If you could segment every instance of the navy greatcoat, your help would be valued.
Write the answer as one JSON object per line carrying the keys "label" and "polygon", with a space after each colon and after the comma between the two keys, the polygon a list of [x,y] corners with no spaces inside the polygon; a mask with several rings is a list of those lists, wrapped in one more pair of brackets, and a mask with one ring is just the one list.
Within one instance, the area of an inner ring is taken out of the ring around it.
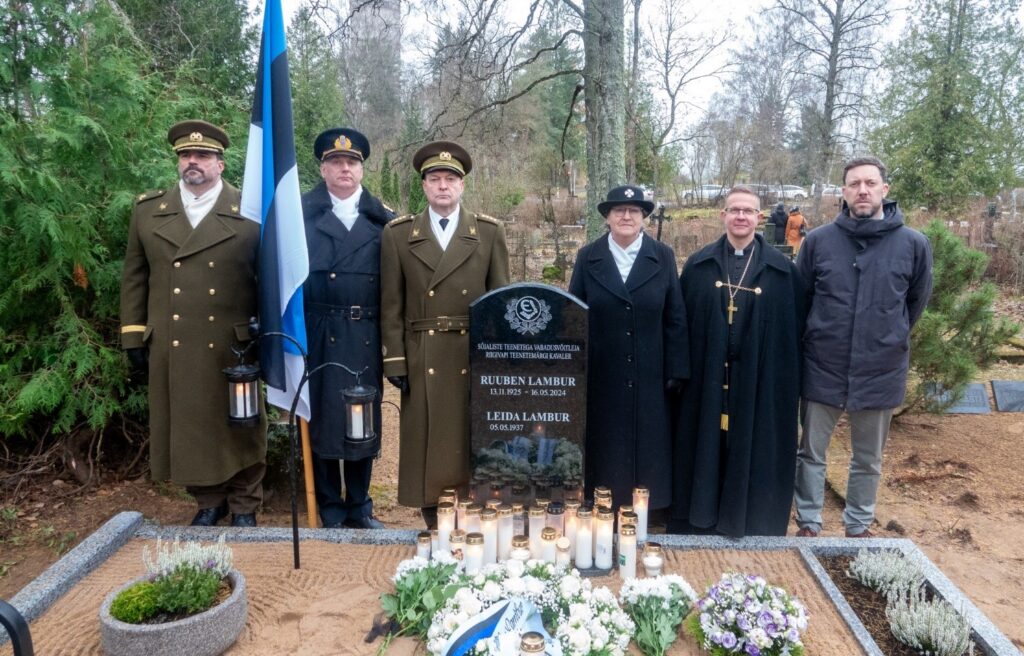
{"label": "navy greatcoat", "polygon": [[[381,423],[382,363],[380,329],[380,241],[383,227],[395,215],[364,188],[358,204],[359,215],[350,232],[333,212],[331,199],[325,184],[321,183],[302,197],[302,202],[311,271],[303,289],[310,367],[329,361],[338,362],[357,372],[369,368],[359,378],[363,384],[376,387],[379,393],[374,406],[374,426],[379,436]],[[313,376],[309,382],[312,419],[310,425],[312,449],[321,458],[358,460],[377,455],[380,448],[379,438],[359,447],[345,443],[345,409],[340,390],[356,385],[356,378],[341,368],[331,366]]]}
{"label": "navy greatcoat", "polygon": [[686,318],[678,281],[675,256],[671,248],[644,235],[640,251],[624,284],[605,235],[580,249],[568,290],[589,305],[588,379],[586,461],[586,488],[603,485],[611,488],[615,505],[632,502],[632,488],[639,484],[649,486],[651,509],[667,507],[671,499],[672,434],[670,404],[666,380],[689,378]]}

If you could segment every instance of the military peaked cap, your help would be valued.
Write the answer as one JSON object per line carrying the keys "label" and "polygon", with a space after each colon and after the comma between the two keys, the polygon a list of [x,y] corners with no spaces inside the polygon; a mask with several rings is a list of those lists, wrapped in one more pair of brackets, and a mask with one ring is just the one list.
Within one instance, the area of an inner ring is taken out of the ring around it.
{"label": "military peaked cap", "polygon": [[314,154],[317,160],[322,162],[334,156],[344,156],[362,161],[368,159],[370,155],[370,145],[368,139],[361,133],[353,129],[340,127],[326,130],[319,134],[314,143]]}
{"label": "military peaked cap", "polygon": [[437,141],[427,144],[418,150],[413,157],[413,168],[423,176],[432,170],[450,170],[461,176],[467,175],[472,170],[472,160],[468,152],[462,147],[454,142],[444,141]]}
{"label": "military peaked cap", "polygon": [[229,145],[229,139],[224,130],[207,122],[199,120],[187,120],[175,124],[169,129],[167,139],[176,153],[187,150],[196,150],[219,153],[223,153]]}

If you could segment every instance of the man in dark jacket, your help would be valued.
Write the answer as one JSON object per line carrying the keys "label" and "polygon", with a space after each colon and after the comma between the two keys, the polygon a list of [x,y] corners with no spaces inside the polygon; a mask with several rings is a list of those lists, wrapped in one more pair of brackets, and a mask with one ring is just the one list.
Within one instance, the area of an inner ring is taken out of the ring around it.
{"label": "man in dark jacket", "polygon": [[844,168],[844,208],[833,223],[809,232],[798,256],[798,268],[811,288],[810,310],[805,329],[802,396],[805,402],[802,440],[798,455],[795,497],[800,536],[815,536],[820,532],[827,448],[836,423],[844,411],[850,416],[852,453],[844,521],[847,537],[870,537],[882,459],[893,410],[903,402],[909,365],[910,331],[925,309],[932,289],[932,252],[927,237],[903,224],[903,217],[895,202],[885,199],[888,189],[885,164],[872,156],[853,159]]}
{"label": "man in dark jacket", "polygon": [[[361,185],[364,160],[370,156],[370,146],[365,136],[353,129],[337,128],[324,131],[315,140],[314,149],[324,181],[301,198],[309,253],[310,273],[303,289],[310,369],[326,362],[336,362],[359,374],[358,381],[382,391],[382,363],[380,329],[380,246],[382,229],[395,215]],[[347,439],[345,408],[340,392],[355,385],[358,377],[340,367],[330,365],[311,378],[311,436],[317,504],[325,528],[384,528],[373,516],[369,489],[373,459],[380,451],[381,395],[376,397],[373,413],[377,436],[372,440]],[[342,499],[342,468],[344,472],[345,495]]]}
{"label": "man in dark jacket", "polygon": [[760,199],[751,187],[735,186],[729,191],[721,216],[727,233],[687,259],[680,279],[688,324],[691,377],[683,392],[675,430],[673,504],[670,531],[684,533],[719,533],[731,536],[786,534],[791,509],[796,456],[800,370],[800,344],[803,327],[805,287],[792,262],[755,232]]}
{"label": "man in dark jacket", "polygon": [[774,226],[774,244],[778,245],[786,243],[785,234],[789,216],[785,208],[785,203],[780,201],[774,207],[770,215],[769,220]]}

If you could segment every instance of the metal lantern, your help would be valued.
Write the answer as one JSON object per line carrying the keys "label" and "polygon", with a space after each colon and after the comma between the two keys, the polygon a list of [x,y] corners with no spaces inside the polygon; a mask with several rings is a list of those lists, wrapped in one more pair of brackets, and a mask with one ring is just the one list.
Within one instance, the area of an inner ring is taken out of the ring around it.
{"label": "metal lantern", "polygon": [[357,382],[355,386],[342,390],[342,396],[346,409],[346,436],[348,440],[361,443],[375,438],[373,404],[377,395],[377,389]]}
{"label": "metal lantern", "polygon": [[260,374],[260,366],[253,364],[246,364],[240,363],[223,370],[228,379],[229,411],[228,423],[232,426],[243,426],[250,427],[258,425],[260,420],[259,411],[259,389],[258,382]]}

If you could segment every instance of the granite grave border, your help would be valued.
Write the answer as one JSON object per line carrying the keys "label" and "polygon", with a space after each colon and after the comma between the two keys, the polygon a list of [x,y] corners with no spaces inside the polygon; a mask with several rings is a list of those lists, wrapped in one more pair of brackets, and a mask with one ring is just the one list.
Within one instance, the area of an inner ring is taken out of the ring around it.
{"label": "granite grave border", "polygon": [[[843,538],[752,537],[739,539],[711,536],[665,535],[657,535],[657,541],[665,547],[680,550],[704,550],[727,549],[757,551],[797,550],[812,574],[869,656],[884,656],[818,560],[819,556],[855,555],[861,549],[877,550],[888,549],[900,551],[904,556],[915,560],[923,567],[930,590],[957,608],[971,624],[973,637],[979,652],[986,656],[1020,656],[1021,652],[1010,641],[911,540],[886,538],[857,539]],[[65,593],[133,538],[192,539],[213,540],[223,533],[229,542],[289,542],[292,538],[291,528],[208,528],[158,525],[146,522],[139,512],[125,511],[115,516],[16,594],[10,601],[30,623],[38,618]],[[301,539],[347,544],[375,545],[414,544],[418,531],[394,529],[367,531],[347,529],[299,529]],[[0,646],[10,639],[0,627]]]}

